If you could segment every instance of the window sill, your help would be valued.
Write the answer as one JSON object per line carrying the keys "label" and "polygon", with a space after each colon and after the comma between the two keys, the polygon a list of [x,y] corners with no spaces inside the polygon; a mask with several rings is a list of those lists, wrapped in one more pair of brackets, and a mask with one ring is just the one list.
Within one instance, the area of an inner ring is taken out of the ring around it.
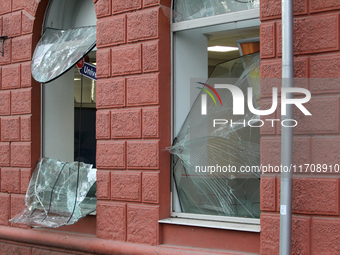
{"label": "window sill", "polygon": [[259,223],[251,223],[229,222],[224,221],[208,220],[199,219],[181,218],[177,218],[172,217],[174,218],[168,218],[160,220],[157,222],[164,224],[169,224],[182,225],[200,227],[223,229],[240,231],[255,232],[261,232],[261,228]]}

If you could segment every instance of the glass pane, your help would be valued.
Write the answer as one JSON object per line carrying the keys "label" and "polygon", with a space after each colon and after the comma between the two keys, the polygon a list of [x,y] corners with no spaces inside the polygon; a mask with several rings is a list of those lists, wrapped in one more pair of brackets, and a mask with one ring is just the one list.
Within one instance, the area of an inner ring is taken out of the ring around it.
{"label": "glass pane", "polygon": [[233,12],[251,9],[259,8],[259,0],[174,0],[174,10],[176,13],[175,18],[175,22],[194,19],[211,16]]}
{"label": "glass pane", "polygon": [[78,221],[79,219],[96,210],[96,169],[92,168],[92,165],[77,162],[69,163],[53,159],[46,158],[42,158],[38,163],[34,171],[27,191],[25,200],[26,208],[20,213],[9,221],[13,223],[22,223],[34,227],[49,227],[56,228],[65,225],[71,225]]}
{"label": "glass pane", "polygon": [[65,30],[47,28],[41,38],[35,50],[32,61],[32,75],[35,80],[41,83],[46,83],[55,79],[67,71],[71,68],[94,48],[96,44],[96,26],[90,26],[88,27],[83,27]]}
{"label": "glass pane", "polygon": [[[249,120],[253,120],[252,125],[257,125],[256,120],[260,117],[250,112],[247,107],[244,115],[233,116],[233,103],[232,94],[227,90],[217,90],[223,104],[215,105],[212,99],[207,100],[207,115],[201,115],[201,101],[202,95],[207,93],[202,90],[198,97],[192,98],[193,105],[174,143],[170,150],[173,155],[173,168],[175,184],[178,194],[182,212],[191,213],[256,218],[260,216],[260,172],[244,173],[239,172],[242,166],[260,166],[260,129],[250,127],[246,124]],[[202,81],[213,87],[217,84],[233,84],[245,93],[249,87],[253,89],[253,105],[258,110],[260,101],[260,82],[259,75],[260,61],[259,52],[219,64],[215,67],[208,81]],[[212,124],[215,119],[226,119],[230,122],[239,123],[234,125],[220,125],[214,128]],[[192,79],[192,86],[209,89],[208,87],[197,83],[196,79]],[[229,171],[224,167],[235,169],[235,172]]]}

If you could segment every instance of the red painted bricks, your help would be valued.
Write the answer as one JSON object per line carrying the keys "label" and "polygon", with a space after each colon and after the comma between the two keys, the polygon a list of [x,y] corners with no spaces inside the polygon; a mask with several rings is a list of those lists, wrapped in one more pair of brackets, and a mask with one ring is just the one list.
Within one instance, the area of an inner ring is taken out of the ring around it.
{"label": "red painted bricks", "polygon": [[313,217],[311,227],[312,235],[311,244],[312,250],[312,254],[339,254],[340,250],[340,218],[325,218]]}
{"label": "red painted bricks", "polygon": [[22,35],[21,34],[21,23],[22,25],[21,16],[21,12],[19,11],[20,12],[16,12],[9,14],[7,14],[3,16],[3,28],[2,32],[3,36],[13,37]]}
{"label": "red painted bricks", "polygon": [[11,92],[9,91],[0,91],[0,115],[10,115],[11,109],[10,105],[11,99]]}
{"label": "red painted bricks", "polygon": [[336,136],[320,136],[318,137],[314,137],[313,136],[311,145],[312,147],[312,163],[315,164],[326,164],[330,165],[339,164],[340,162],[340,137]]}
{"label": "red painted bricks", "polygon": [[142,111],[142,129],[143,137],[146,138],[158,137],[159,135],[159,108],[144,108]]}
{"label": "red painted bricks", "polygon": [[158,242],[158,207],[131,205],[127,205],[127,242],[142,243],[156,245]]}
{"label": "red painted bricks", "polygon": [[115,171],[111,173],[111,199],[114,200],[137,201],[141,201],[141,173],[139,172],[116,171]]}
{"label": "red painted bricks", "polygon": [[98,49],[96,54],[97,68],[97,77],[99,78],[103,78],[110,77],[111,73],[111,65],[110,61],[111,57],[111,50],[109,49]]}
{"label": "red painted bricks", "polygon": [[97,89],[96,98],[97,108],[119,107],[125,106],[125,79],[123,78],[117,78],[115,79],[111,79],[99,80],[97,83]]}
{"label": "red painted bricks", "polygon": [[[263,60],[260,65],[261,67],[260,72],[261,78],[281,78],[282,76],[282,61],[280,60]],[[307,78],[308,76],[308,58],[305,57],[301,58],[295,58],[294,61],[294,77],[299,78]],[[268,86],[261,86],[261,96],[264,95],[271,95],[271,88]]]}
{"label": "red painted bricks", "polygon": [[143,7],[146,7],[156,5],[160,3],[160,0],[144,0],[143,3]]}
{"label": "red painted bricks", "polygon": [[18,37],[12,39],[12,52],[15,52],[15,54],[12,54],[12,62],[19,62],[31,60],[32,39],[32,35],[26,35]]}
{"label": "red painted bricks", "polygon": [[96,138],[99,139],[110,139],[111,130],[111,113],[110,111],[102,110],[98,110],[96,113]]}
{"label": "red painted bricks", "polygon": [[127,78],[127,106],[142,105],[147,105],[158,104],[159,100],[158,75],[154,74],[152,75],[145,75]]}
{"label": "red painted bricks", "polygon": [[13,10],[25,9],[30,15],[35,16],[38,7],[39,1],[37,0],[13,0]]}
{"label": "red painted bricks", "polygon": [[20,139],[20,118],[18,117],[7,117],[5,118],[1,118],[1,141],[19,141]]}
{"label": "red painted bricks", "polygon": [[11,61],[12,42],[12,39],[7,39],[6,41],[5,39],[4,46],[4,56],[2,57],[0,57],[0,65],[9,64]]}
{"label": "red painted bricks", "polygon": [[340,5],[339,1],[335,0],[327,0],[323,1],[319,0],[310,0],[309,7],[311,13],[318,12],[320,12],[330,10],[335,10],[340,9]]}
{"label": "red painted bricks", "polygon": [[262,23],[260,26],[260,54],[261,58],[271,58],[275,57],[276,53],[275,47],[276,39],[275,40],[276,32],[276,26],[275,22],[270,22],[272,23]]}
{"label": "red painted bricks", "polygon": [[26,11],[22,11],[22,34],[28,34],[33,32],[34,19],[36,19],[33,16]]}
{"label": "red painted bricks", "polygon": [[6,193],[20,193],[20,169],[12,168],[2,168],[1,171],[1,192]]}
{"label": "red painted bricks", "polygon": [[261,199],[260,198],[261,206],[261,211],[270,211],[275,212],[276,210],[276,181],[275,176],[262,176],[261,181],[260,191]]}
{"label": "red painted bricks", "polygon": [[[279,254],[280,219],[279,215],[269,214],[261,214],[261,254],[266,255]],[[292,254],[310,254],[310,238],[311,234],[310,227],[311,221],[309,217],[303,217],[293,216],[292,223]]]}
{"label": "red painted bricks", "polygon": [[158,58],[159,53],[158,48],[158,41],[156,41],[154,42],[144,43],[143,46],[143,72],[149,72],[158,71],[159,66],[158,63],[159,59]]}
{"label": "red painted bricks", "polygon": [[[261,162],[263,165],[280,166],[281,164],[281,137],[275,138],[261,138]],[[302,165],[310,163],[310,137],[294,137],[293,164]]]}
{"label": "red painted bricks", "polygon": [[134,45],[114,47],[112,50],[111,64],[112,70],[112,76],[120,75],[125,74],[141,73],[141,44],[134,44]]}
{"label": "red painted bricks", "polygon": [[9,166],[10,164],[10,143],[5,142],[1,142],[0,145],[0,166]]}
{"label": "red painted bricks", "polygon": [[0,193],[0,225],[8,226],[9,224],[9,220],[8,222],[10,215],[10,195],[8,194]]}
{"label": "red painted bricks", "polygon": [[113,45],[125,43],[125,28],[126,20],[125,15],[120,15],[122,16],[111,17],[100,19],[97,22],[97,44],[98,48]]}
{"label": "red painted bricks", "polygon": [[96,160],[98,169],[99,168],[113,168],[124,169],[125,167],[125,142],[117,141],[98,141],[97,144],[97,160]]}
{"label": "red painted bricks", "polygon": [[11,113],[14,114],[27,114],[31,113],[31,89],[22,89],[18,90],[15,90],[11,91]]}
{"label": "red painted bricks", "polygon": [[141,7],[141,0],[127,0],[123,1],[119,0],[112,0],[112,13],[116,14],[117,13],[134,10],[140,9]]}
{"label": "red painted bricks", "polygon": [[[339,179],[333,176],[329,178],[313,176],[296,175],[293,180],[293,194],[292,207],[293,213],[316,215],[339,215]],[[277,197],[277,211],[279,211],[280,199],[280,180],[281,179],[277,178],[277,185],[276,183],[277,191],[276,190]]]}
{"label": "red painted bricks", "polygon": [[98,0],[95,4],[95,9],[97,18],[103,17],[111,15],[111,0]]}
{"label": "red painted bricks", "polygon": [[20,172],[20,183],[21,189],[20,189],[22,194],[26,194],[29,184],[31,176],[31,169],[29,168],[22,168]]}
{"label": "red painted bricks", "polygon": [[31,116],[24,116],[20,117],[20,135],[21,141],[31,141]]}
{"label": "red painted bricks", "polygon": [[7,13],[11,11],[12,5],[11,1],[5,0],[0,0],[0,14]]}
{"label": "red painted bricks", "polygon": [[127,110],[117,110],[111,111],[111,134],[112,138],[140,138],[141,136],[141,109],[131,109]]}
{"label": "red painted bricks", "polygon": [[26,62],[21,64],[21,86],[22,88],[26,88],[31,87],[31,82],[32,78],[31,73],[31,62]]}
{"label": "red painted bricks", "polygon": [[293,186],[293,193],[294,195],[292,209],[295,212],[310,214],[318,214],[335,215],[339,215],[339,180],[335,178],[295,178]]}
{"label": "red painted bricks", "polygon": [[98,238],[109,239],[119,241],[126,241],[126,205],[122,203],[103,202],[99,201],[97,203],[97,228],[96,233]]}
{"label": "red painted bricks", "polygon": [[20,84],[21,80],[20,76],[21,74],[20,64],[16,64],[14,65],[4,66],[2,69],[2,80],[1,85],[2,83],[2,89],[11,89],[20,88]]}
{"label": "red painted bricks", "polygon": [[[274,19],[279,19],[281,16],[281,1],[279,0],[261,0],[260,3],[260,16],[261,20]],[[308,0],[294,0],[294,15],[303,14],[307,14],[307,9],[308,3],[307,5]]]}
{"label": "red painted bricks", "polygon": [[[26,207],[25,204],[25,195],[21,195],[13,194],[11,196],[11,215],[10,217],[12,218],[18,214]],[[10,222],[11,226],[23,228],[31,228],[28,226],[23,224],[15,223],[11,223]]]}
{"label": "red painted bricks", "polygon": [[127,17],[127,38],[128,42],[144,40],[148,39],[157,38],[158,36],[158,20],[159,10],[158,8],[156,9],[150,9],[133,13],[128,14]]}
{"label": "red painted bricks", "polygon": [[[328,51],[332,51],[339,50],[339,18],[338,14],[329,14],[327,15],[314,16],[312,17],[296,18],[294,21],[294,53],[296,54],[319,53]],[[280,55],[282,54],[281,35],[282,30],[281,23],[277,23],[277,54]]]}
{"label": "red painted bricks", "polygon": [[158,193],[159,187],[159,173],[153,173],[143,172],[142,177],[142,194],[143,202],[148,203],[158,203],[159,201],[159,191]]}
{"label": "red painted bricks", "polygon": [[20,167],[31,167],[31,143],[29,142],[12,142],[11,145],[11,166]]}
{"label": "red painted bricks", "polygon": [[108,171],[99,171],[98,169],[97,174],[97,199],[110,199],[110,186],[111,180],[110,172]]}
{"label": "red painted bricks", "polygon": [[158,141],[128,141],[127,144],[127,164],[128,168],[140,168],[153,169],[157,169],[159,165],[159,146]]}

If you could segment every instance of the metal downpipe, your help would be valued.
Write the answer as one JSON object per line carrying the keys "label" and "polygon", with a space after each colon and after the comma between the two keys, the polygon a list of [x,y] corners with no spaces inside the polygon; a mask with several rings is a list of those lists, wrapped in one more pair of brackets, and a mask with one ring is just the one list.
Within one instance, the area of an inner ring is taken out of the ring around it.
{"label": "metal downpipe", "polygon": [[[293,35],[294,37],[293,24],[293,0],[282,0],[282,87],[294,87],[293,77],[294,79],[294,42]],[[281,172],[281,195],[280,218],[280,255],[291,255],[292,223],[292,172]],[[282,127],[281,140],[281,158],[282,170],[286,167],[289,169],[292,164],[293,156],[293,127]],[[283,119],[293,119],[293,105],[289,104],[287,106],[287,115],[280,117]],[[286,98],[292,98],[294,94],[290,93]]]}

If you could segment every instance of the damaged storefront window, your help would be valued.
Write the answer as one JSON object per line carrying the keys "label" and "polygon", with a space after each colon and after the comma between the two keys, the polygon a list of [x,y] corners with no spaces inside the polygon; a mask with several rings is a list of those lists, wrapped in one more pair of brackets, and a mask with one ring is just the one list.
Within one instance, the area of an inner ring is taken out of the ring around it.
{"label": "damaged storefront window", "polygon": [[[260,82],[259,75],[260,61],[259,52],[216,65],[207,82],[200,79],[191,79],[191,87],[198,87],[200,91],[199,95],[192,98],[193,103],[188,115],[170,150],[173,156],[173,171],[175,187],[177,192],[181,212],[188,213],[255,218],[259,218],[260,214],[260,171],[242,172],[242,167],[260,165],[260,129],[248,126],[249,120],[255,127],[260,117],[249,111],[248,107],[244,107],[245,111],[243,115],[233,115],[233,97],[228,89],[217,89],[217,94],[209,89],[217,84],[232,84],[236,86],[246,95],[248,87],[253,89],[253,105],[255,109],[259,109],[260,103]],[[202,114],[202,95],[208,95],[209,90],[216,101],[209,97],[206,101],[206,115]],[[224,124],[213,126],[217,119]],[[216,94],[220,96],[221,102],[217,98]]]}
{"label": "damaged storefront window", "polygon": [[42,158],[37,165],[34,171],[27,191],[25,200],[26,208],[19,214],[9,221],[13,223],[22,223],[34,227],[43,227],[56,228],[65,225],[69,225],[73,224],[83,217],[96,210],[96,169],[92,168],[91,164],[78,163],[78,162],[69,163],[58,160],[46,158]]}
{"label": "damaged storefront window", "polygon": [[175,22],[177,22],[211,16],[240,11],[252,9],[259,8],[259,0],[175,0],[174,3],[174,10],[176,14],[175,17]]}

